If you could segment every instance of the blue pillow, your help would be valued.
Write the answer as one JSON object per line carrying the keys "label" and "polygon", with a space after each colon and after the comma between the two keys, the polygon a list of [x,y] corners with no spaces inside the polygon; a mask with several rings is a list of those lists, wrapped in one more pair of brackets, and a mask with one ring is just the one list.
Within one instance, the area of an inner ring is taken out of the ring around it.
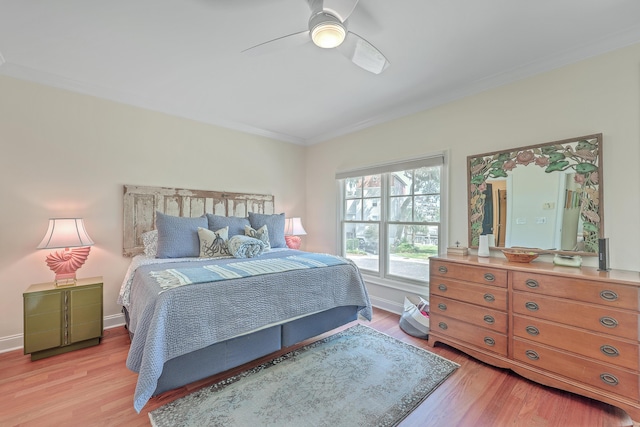
{"label": "blue pillow", "polygon": [[206,214],[209,230],[216,231],[223,228],[228,227],[228,239],[236,235],[245,235],[245,226],[251,226],[248,218],[230,216],[230,217],[211,214]]}
{"label": "blue pillow", "polygon": [[270,246],[272,248],[286,248],[287,246],[284,236],[285,220],[285,213],[268,215],[266,214],[260,214],[249,212],[248,217],[251,227],[257,230],[264,225],[266,225],[268,230]]}
{"label": "blue pillow", "polygon": [[158,244],[156,258],[165,258],[198,257],[200,253],[200,244],[198,234],[198,227],[207,228],[207,218],[203,216],[194,218],[188,217],[178,217],[164,214],[158,211],[156,213],[156,227],[158,231]]}

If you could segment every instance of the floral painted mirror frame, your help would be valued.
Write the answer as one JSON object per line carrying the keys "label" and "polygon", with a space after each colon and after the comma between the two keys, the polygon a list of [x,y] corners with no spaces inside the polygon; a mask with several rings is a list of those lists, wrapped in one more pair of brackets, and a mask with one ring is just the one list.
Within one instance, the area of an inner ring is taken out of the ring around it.
{"label": "floral painted mirror frame", "polygon": [[550,250],[535,248],[528,248],[540,252],[550,252],[571,255],[580,255],[595,256],[598,252],[598,239],[604,237],[602,175],[602,133],[575,138],[495,152],[468,156],[467,160],[469,223],[469,247],[477,248],[483,229],[487,180],[505,178],[516,168],[525,167],[540,168],[542,173],[562,172],[571,169],[575,174],[574,179],[578,186],[579,205],[580,209],[579,213],[583,228],[584,250],[578,251]]}

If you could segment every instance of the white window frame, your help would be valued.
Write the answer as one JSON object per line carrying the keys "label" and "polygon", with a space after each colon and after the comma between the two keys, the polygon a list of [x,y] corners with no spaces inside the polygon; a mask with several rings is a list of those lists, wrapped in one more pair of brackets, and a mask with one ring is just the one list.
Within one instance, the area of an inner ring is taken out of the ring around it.
{"label": "white window frame", "polygon": [[[376,222],[379,226],[379,242],[380,250],[378,262],[378,271],[366,270],[360,270],[369,282],[404,290],[415,290],[428,283],[428,277],[423,281],[389,274],[388,236],[387,235],[388,225],[399,223],[395,221],[388,221],[389,184],[388,177],[390,173],[405,170],[417,169],[422,167],[435,166],[441,166],[440,199],[440,216],[438,242],[438,254],[443,254],[446,250],[446,242],[448,242],[448,195],[449,191],[448,152],[442,151],[418,158],[345,171],[336,174],[337,196],[338,201],[337,222],[338,243],[337,252],[344,256],[346,252],[346,245],[344,228],[345,224],[344,218],[345,214],[345,198],[343,180],[347,178],[382,174],[380,220]],[[429,223],[421,223],[418,225],[429,225]]]}

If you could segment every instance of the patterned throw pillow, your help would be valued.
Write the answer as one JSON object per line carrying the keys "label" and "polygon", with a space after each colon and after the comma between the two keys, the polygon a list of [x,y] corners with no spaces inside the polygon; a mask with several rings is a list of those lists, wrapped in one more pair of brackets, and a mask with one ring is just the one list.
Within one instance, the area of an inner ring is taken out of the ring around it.
{"label": "patterned throw pillow", "polygon": [[144,248],[144,255],[155,258],[157,254],[158,238],[158,230],[152,230],[142,234],[141,237],[143,242]]}
{"label": "patterned throw pillow", "polygon": [[245,226],[245,235],[262,241],[265,246],[264,251],[269,250],[271,246],[270,245],[269,234],[268,230],[267,225],[263,225],[263,226],[256,230],[250,226]]}
{"label": "patterned throw pillow", "polygon": [[270,245],[271,248],[285,248],[287,247],[284,235],[285,221],[285,213],[277,214],[261,214],[249,212],[248,217],[251,227],[257,230],[264,225],[268,226]]}
{"label": "patterned throw pillow", "polygon": [[228,240],[228,227],[223,228],[216,231],[212,231],[206,228],[198,227],[198,234],[200,242],[200,257],[209,257],[209,258],[230,256],[227,242]]}

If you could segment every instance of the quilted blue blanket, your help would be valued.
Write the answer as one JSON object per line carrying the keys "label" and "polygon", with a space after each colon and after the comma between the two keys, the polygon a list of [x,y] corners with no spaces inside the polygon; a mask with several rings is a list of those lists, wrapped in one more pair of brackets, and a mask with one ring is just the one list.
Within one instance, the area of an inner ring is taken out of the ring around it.
{"label": "quilted blue blanket", "polygon": [[[240,260],[233,258],[145,265],[137,268],[133,276],[128,296],[129,326],[133,336],[127,360],[128,368],[139,374],[134,399],[134,408],[139,412],[154,393],[165,362],[171,359],[225,340],[299,317],[340,306],[353,305],[359,307],[359,314],[371,321],[372,310],[367,291],[357,266],[347,259],[325,255],[317,256],[298,251],[283,250],[265,253],[259,258]],[[171,286],[165,290],[156,278],[168,269],[180,272],[191,269],[205,270],[212,272],[253,270],[261,260],[260,270],[268,269],[269,262],[281,266],[287,263],[298,264],[298,268],[258,274],[253,274],[226,280],[214,280],[213,276],[197,278],[194,282],[191,270],[186,276],[191,283],[186,286]]]}

